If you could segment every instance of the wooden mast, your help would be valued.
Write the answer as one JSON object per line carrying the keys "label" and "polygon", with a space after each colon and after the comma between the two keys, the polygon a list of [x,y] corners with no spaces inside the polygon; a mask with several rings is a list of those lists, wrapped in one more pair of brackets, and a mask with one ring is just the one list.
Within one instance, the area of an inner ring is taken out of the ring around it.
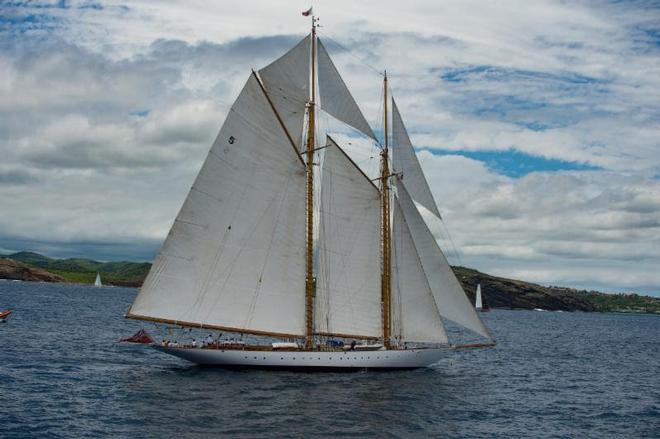
{"label": "wooden mast", "polygon": [[306,206],[307,219],[306,228],[306,328],[306,348],[313,348],[313,315],[314,311],[313,306],[314,294],[313,261],[313,201],[314,187],[313,162],[315,146],[315,62],[316,39],[315,18],[312,14],[311,64],[311,98],[308,104],[308,128],[306,150],[307,179]]}
{"label": "wooden mast", "polygon": [[382,262],[381,285],[382,306],[383,314],[383,342],[386,348],[390,348],[391,328],[391,277],[390,216],[390,196],[389,179],[390,175],[389,166],[388,148],[389,144],[388,137],[388,96],[387,75],[385,71],[384,78],[384,145],[381,155],[381,206]]}

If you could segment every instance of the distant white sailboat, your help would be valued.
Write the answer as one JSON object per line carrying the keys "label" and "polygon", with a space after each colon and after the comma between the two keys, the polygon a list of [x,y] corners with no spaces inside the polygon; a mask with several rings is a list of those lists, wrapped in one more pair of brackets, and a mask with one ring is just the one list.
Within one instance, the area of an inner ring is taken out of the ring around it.
{"label": "distant white sailboat", "polygon": [[487,312],[491,310],[488,308],[484,308],[483,305],[481,289],[481,285],[479,283],[477,286],[475,304],[475,309],[478,311],[483,312]]}
{"label": "distant white sailboat", "polygon": [[[254,71],[232,107],[142,287],[126,316],[132,319],[266,337],[260,344],[219,340],[187,345],[167,341],[153,346],[156,350],[200,364],[236,367],[327,369],[411,368],[431,365],[453,348],[494,346],[494,340],[468,299],[415,203],[440,216],[395,102],[388,100],[387,75],[383,83],[385,132],[381,155],[381,171],[376,183],[372,182],[329,135],[318,142],[315,114],[318,109],[377,140],[312,26],[312,32],[282,57],[259,71]],[[484,342],[458,346],[450,343],[445,318],[481,337]],[[392,109],[392,163],[389,155],[388,108]]]}
{"label": "distant white sailboat", "polygon": [[97,271],[97,273],[96,278],[94,284],[94,286],[99,287],[103,286],[100,275]]}

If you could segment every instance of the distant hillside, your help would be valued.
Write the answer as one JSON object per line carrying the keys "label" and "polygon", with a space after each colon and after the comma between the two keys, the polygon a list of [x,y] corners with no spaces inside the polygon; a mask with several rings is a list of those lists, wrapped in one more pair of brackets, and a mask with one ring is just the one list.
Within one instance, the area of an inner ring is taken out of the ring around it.
{"label": "distant hillside", "polygon": [[[591,312],[596,311],[660,313],[660,298],[630,294],[613,294],[559,287],[547,287],[527,282],[493,276],[468,268],[458,266],[453,268],[456,275],[473,304],[477,283],[481,284],[485,306],[493,308],[528,309],[540,308],[545,310],[580,311]],[[2,271],[0,268],[0,278],[17,279],[17,271],[28,269],[39,270],[38,279],[26,278],[22,280],[43,280],[56,282],[61,281],[89,284],[93,283],[97,272],[101,274],[104,283],[114,285],[140,287],[152,264],[131,262],[101,262],[82,258],[57,259],[30,252],[20,252],[5,256],[25,267]],[[46,280],[49,275],[54,276],[51,280]],[[4,262],[6,266],[12,262]],[[13,274],[6,274],[13,270]]]}
{"label": "distant hillside", "polygon": [[47,257],[37,253],[29,252],[20,252],[5,256],[7,258],[21,262],[29,266],[43,269],[60,276],[66,281],[76,283],[93,284],[97,271],[101,275],[103,282],[107,284],[122,286],[140,286],[149,271],[151,264],[124,261],[118,262],[102,262],[80,258],[58,259]]}
{"label": "distant hillside", "polygon": [[462,267],[453,267],[455,273],[471,301],[474,302],[474,298],[477,284],[481,284],[483,300],[486,306],[494,308],[533,309],[537,308],[554,311],[572,311],[631,312],[637,312],[660,313],[660,298],[630,294],[608,294],[596,291],[580,290],[562,287],[547,287],[527,282],[492,276],[473,269]]}
{"label": "distant hillside", "polygon": [[0,257],[0,279],[18,280],[25,281],[61,282],[66,280],[60,276],[38,268],[29,266],[26,264],[10,259]]}

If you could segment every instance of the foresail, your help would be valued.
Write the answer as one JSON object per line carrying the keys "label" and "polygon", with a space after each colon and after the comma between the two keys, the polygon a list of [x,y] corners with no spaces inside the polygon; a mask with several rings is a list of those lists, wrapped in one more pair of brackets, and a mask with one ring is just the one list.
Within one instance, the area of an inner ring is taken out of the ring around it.
{"label": "foresail", "polygon": [[317,333],[349,334],[370,337],[382,337],[381,289],[380,284],[380,194],[378,190],[342,150],[328,137],[322,171],[318,255],[318,270],[315,309],[315,329]]}
{"label": "foresail", "polygon": [[392,148],[393,154],[392,164],[394,171],[402,173],[403,180],[412,198],[440,218],[441,216],[420,165],[413,146],[411,142],[395,101],[392,99],[393,114],[392,117],[392,140],[393,144]]}
{"label": "foresail", "polygon": [[267,100],[256,78],[253,74],[235,102],[190,191],[128,315],[133,318],[240,330],[246,332],[294,335],[304,335],[305,221],[305,171],[297,153],[292,147]]}
{"label": "foresail", "polygon": [[393,257],[392,271],[393,275],[392,298],[393,320],[393,335],[405,341],[431,343],[447,343],[448,339],[443,323],[424,272],[409,229],[399,205],[395,199],[392,231],[393,239],[392,253]]}
{"label": "foresail", "polygon": [[318,39],[318,81],[319,92],[321,100],[321,108],[328,113],[339,120],[353,127],[375,140],[376,138],[372,130],[333,63],[320,39]]}
{"label": "foresail", "polygon": [[405,220],[410,230],[411,236],[439,312],[441,316],[458,324],[488,339],[493,339],[468,299],[445,257],[406,189],[400,180],[396,182],[397,197]]}
{"label": "foresail", "polygon": [[307,36],[288,52],[284,55],[259,71],[260,77],[269,96],[285,125],[296,146],[300,151],[306,105],[309,99],[310,63],[310,47],[311,37]]}

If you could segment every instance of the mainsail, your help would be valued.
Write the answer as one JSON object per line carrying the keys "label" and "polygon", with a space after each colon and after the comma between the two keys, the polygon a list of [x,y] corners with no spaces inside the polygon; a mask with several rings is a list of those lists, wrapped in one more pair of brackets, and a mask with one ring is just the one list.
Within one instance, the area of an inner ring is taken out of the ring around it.
{"label": "mainsail", "polygon": [[347,87],[333,63],[320,39],[318,41],[318,68],[319,90],[321,101],[321,108],[328,113],[339,120],[355,128],[375,140],[376,138],[370,126],[367,122]]}
{"label": "mainsail", "polygon": [[397,198],[404,218],[409,228],[414,245],[420,258],[421,265],[427,278],[439,312],[443,317],[456,323],[488,339],[493,339],[469,301],[440,248],[416,207],[405,186],[401,181],[396,179]]}
{"label": "mainsail", "polygon": [[393,114],[392,117],[392,124],[393,154],[392,163],[394,171],[401,173],[407,189],[412,198],[440,218],[441,216],[420,165],[413,146],[411,142],[395,101],[392,99]]}
{"label": "mainsail", "polygon": [[94,286],[101,287],[99,286],[103,286],[100,275],[100,273],[97,273],[94,284]]}
{"label": "mainsail", "polygon": [[475,307],[477,310],[481,310],[483,307],[482,300],[481,287],[479,283],[477,286],[476,292]]}
{"label": "mainsail", "polygon": [[448,340],[441,317],[422,266],[409,229],[399,205],[395,200],[394,206],[392,234],[393,238],[393,298],[392,302],[394,327],[392,332],[397,338],[407,341],[433,343],[447,343]]}
{"label": "mainsail", "polygon": [[346,334],[377,338],[382,336],[381,294],[380,281],[380,195],[378,189],[329,136],[323,163],[321,184],[317,286],[315,308],[315,326],[318,333]]}
{"label": "mainsail", "polygon": [[139,294],[129,312],[127,317],[256,333],[292,335],[304,335],[304,300],[305,258],[305,171],[299,157],[286,136],[254,74],[248,81],[230,111]]}

